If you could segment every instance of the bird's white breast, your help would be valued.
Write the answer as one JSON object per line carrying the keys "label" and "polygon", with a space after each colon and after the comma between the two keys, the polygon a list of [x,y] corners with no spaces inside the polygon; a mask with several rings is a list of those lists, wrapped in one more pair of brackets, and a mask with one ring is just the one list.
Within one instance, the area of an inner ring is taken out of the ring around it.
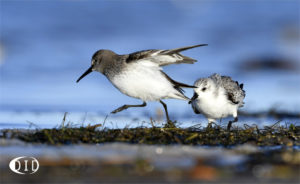
{"label": "bird's white breast", "polygon": [[147,101],[156,101],[163,98],[168,98],[169,95],[175,91],[172,85],[165,77],[161,72],[159,67],[151,62],[147,62],[143,61],[143,62],[132,63],[129,65],[119,73],[110,78],[111,82],[123,93],[129,96]]}
{"label": "bird's white breast", "polygon": [[200,112],[208,118],[215,119],[225,118],[226,117],[235,114],[237,110],[238,106],[235,104],[230,103],[227,99],[227,98],[224,94],[220,94],[217,96],[212,95],[207,97],[208,98],[197,99],[192,102],[192,105],[197,108]]}

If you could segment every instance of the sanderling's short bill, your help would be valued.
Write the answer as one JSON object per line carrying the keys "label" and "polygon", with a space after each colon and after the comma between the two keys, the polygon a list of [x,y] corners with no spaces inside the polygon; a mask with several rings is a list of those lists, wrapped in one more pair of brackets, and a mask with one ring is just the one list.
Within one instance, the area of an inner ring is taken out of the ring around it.
{"label": "sanderling's short bill", "polygon": [[194,84],[197,88],[194,89],[194,94],[190,102],[195,113],[198,114],[203,114],[208,120],[208,126],[211,126],[211,123],[216,121],[216,119],[224,118],[229,116],[233,116],[234,120],[228,123],[227,129],[230,130],[232,123],[238,121],[238,108],[243,107],[244,103],[243,101],[245,97],[245,92],[243,89],[243,84],[239,84],[237,81],[233,81],[230,77],[226,76],[221,76],[217,74],[214,74],[207,78],[201,78],[197,80]]}
{"label": "sanderling's short bill", "polygon": [[144,102],[139,105],[123,105],[110,113],[116,113],[131,107],[142,107],[146,106],[146,101],[159,101],[163,106],[165,110],[167,121],[170,122],[166,104],[161,100],[171,98],[171,99],[190,100],[189,98],[184,95],[182,88],[194,88],[194,86],[189,85],[178,82],[170,78],[167,74],[163,72],[161,67],[167,65],[184,63],[193,64],[196,60],[181,54],[179,52],[201,46],[205,46],[208,44],[201,44],[197,45],[179,48],[167,50],[145,50],[123,55],[119,55],[109,50],[99,50],[93,55],[90,68],[76,81],[78,82],[85,76],[93,71],[97,71],[105,75],[112,84],[123,93],[131,97],[140,99]]}

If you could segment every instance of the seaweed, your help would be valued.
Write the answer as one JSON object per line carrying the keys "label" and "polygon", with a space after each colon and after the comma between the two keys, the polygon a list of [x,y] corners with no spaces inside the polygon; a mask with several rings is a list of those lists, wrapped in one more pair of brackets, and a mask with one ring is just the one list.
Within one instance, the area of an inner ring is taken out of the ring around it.
{"label": "seaweed", "polygon": [[44,143],[53,145],[62,144],[74,144],[83,143],[94,144],[101,143],[122,142],[134,144],[152,144],[166,145],[173,144],[196,145],[223,146],[231,146],[240,144],[249,143],[259,146],[272,146],[276,145],[295,146],[300,146],[300,126],[293,124],[283,126],[278,122],[271,126],[266,126],[260,129],[255,125],[252,126],[244,125],[244,127],[238,127],[234,128],[229,131],[225,128],[221,127],[217,125],[213,127],[201,128],[195,126],[187,128],[179,128],[175,126],[157,127],[153,126],[149,128],[147,127],[128,128],[120,129],[104,129],[102,124],[83,126],[77,126],[69,124],[65,126],[62,122],[62,126],[50,129],[38,129],[34,131],[3,130],[0,137],[5,138],[17,138],[26,142],[37,143]]}

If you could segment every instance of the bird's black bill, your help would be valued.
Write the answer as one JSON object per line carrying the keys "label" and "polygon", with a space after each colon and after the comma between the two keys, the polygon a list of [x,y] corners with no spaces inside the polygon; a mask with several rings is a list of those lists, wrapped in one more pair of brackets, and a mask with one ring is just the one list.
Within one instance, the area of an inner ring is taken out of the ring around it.
{"label": "bird's black bill", "polygon": [[199,95],[198,94],[194,92],[194,94],[190,101],[187,103],[191,104],[192,101],[197,99]]}
{"label": "bird's black bill", "polygon": [[76,82],[78,83],[79,81],[87,75],[92,72],[92,66],[80,76]]}

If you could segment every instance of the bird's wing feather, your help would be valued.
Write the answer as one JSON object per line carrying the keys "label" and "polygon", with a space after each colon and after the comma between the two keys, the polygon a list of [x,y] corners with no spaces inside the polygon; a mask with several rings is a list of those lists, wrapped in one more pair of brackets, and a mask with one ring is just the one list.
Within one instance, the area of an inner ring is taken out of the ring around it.
{"label": "bird's wing feather", "polygon": [[222,85],[226,91],[227,93],[228,100],[235,104],[239,104],[240,107],[242,107],[244,103],[243,101],[245,97],[245,90],[244,92],[243,87],[242,83],[241,85],[236,81],[232,80],[230,77],[226,76],[223,76],[221,77],[222,81]]}
{"label": "bird's wing feather", "polygon": [[129,54],[126,60],[127,63],[137,62],[137,61],[145,59],[150,57],[156,53],[160,51],[161,50],[157,50],[151,49],[152,50],[147,50],[139,51]]}
{"label": "bird's wing feather", "polygon": [[126,60],[127,63],[137,62],[148,61],[152,62],[158,65],[159,66],[163,66],[171,64],[187,63],[192,64],[197,61],[195,59],[185,56],[179,53],[179,52],[193,48],[202,46],[206,46],[208,44],[199,44],[201,45],[197,45],[179,48],[167,50],[148,50],[140,51],[129,54]]}

